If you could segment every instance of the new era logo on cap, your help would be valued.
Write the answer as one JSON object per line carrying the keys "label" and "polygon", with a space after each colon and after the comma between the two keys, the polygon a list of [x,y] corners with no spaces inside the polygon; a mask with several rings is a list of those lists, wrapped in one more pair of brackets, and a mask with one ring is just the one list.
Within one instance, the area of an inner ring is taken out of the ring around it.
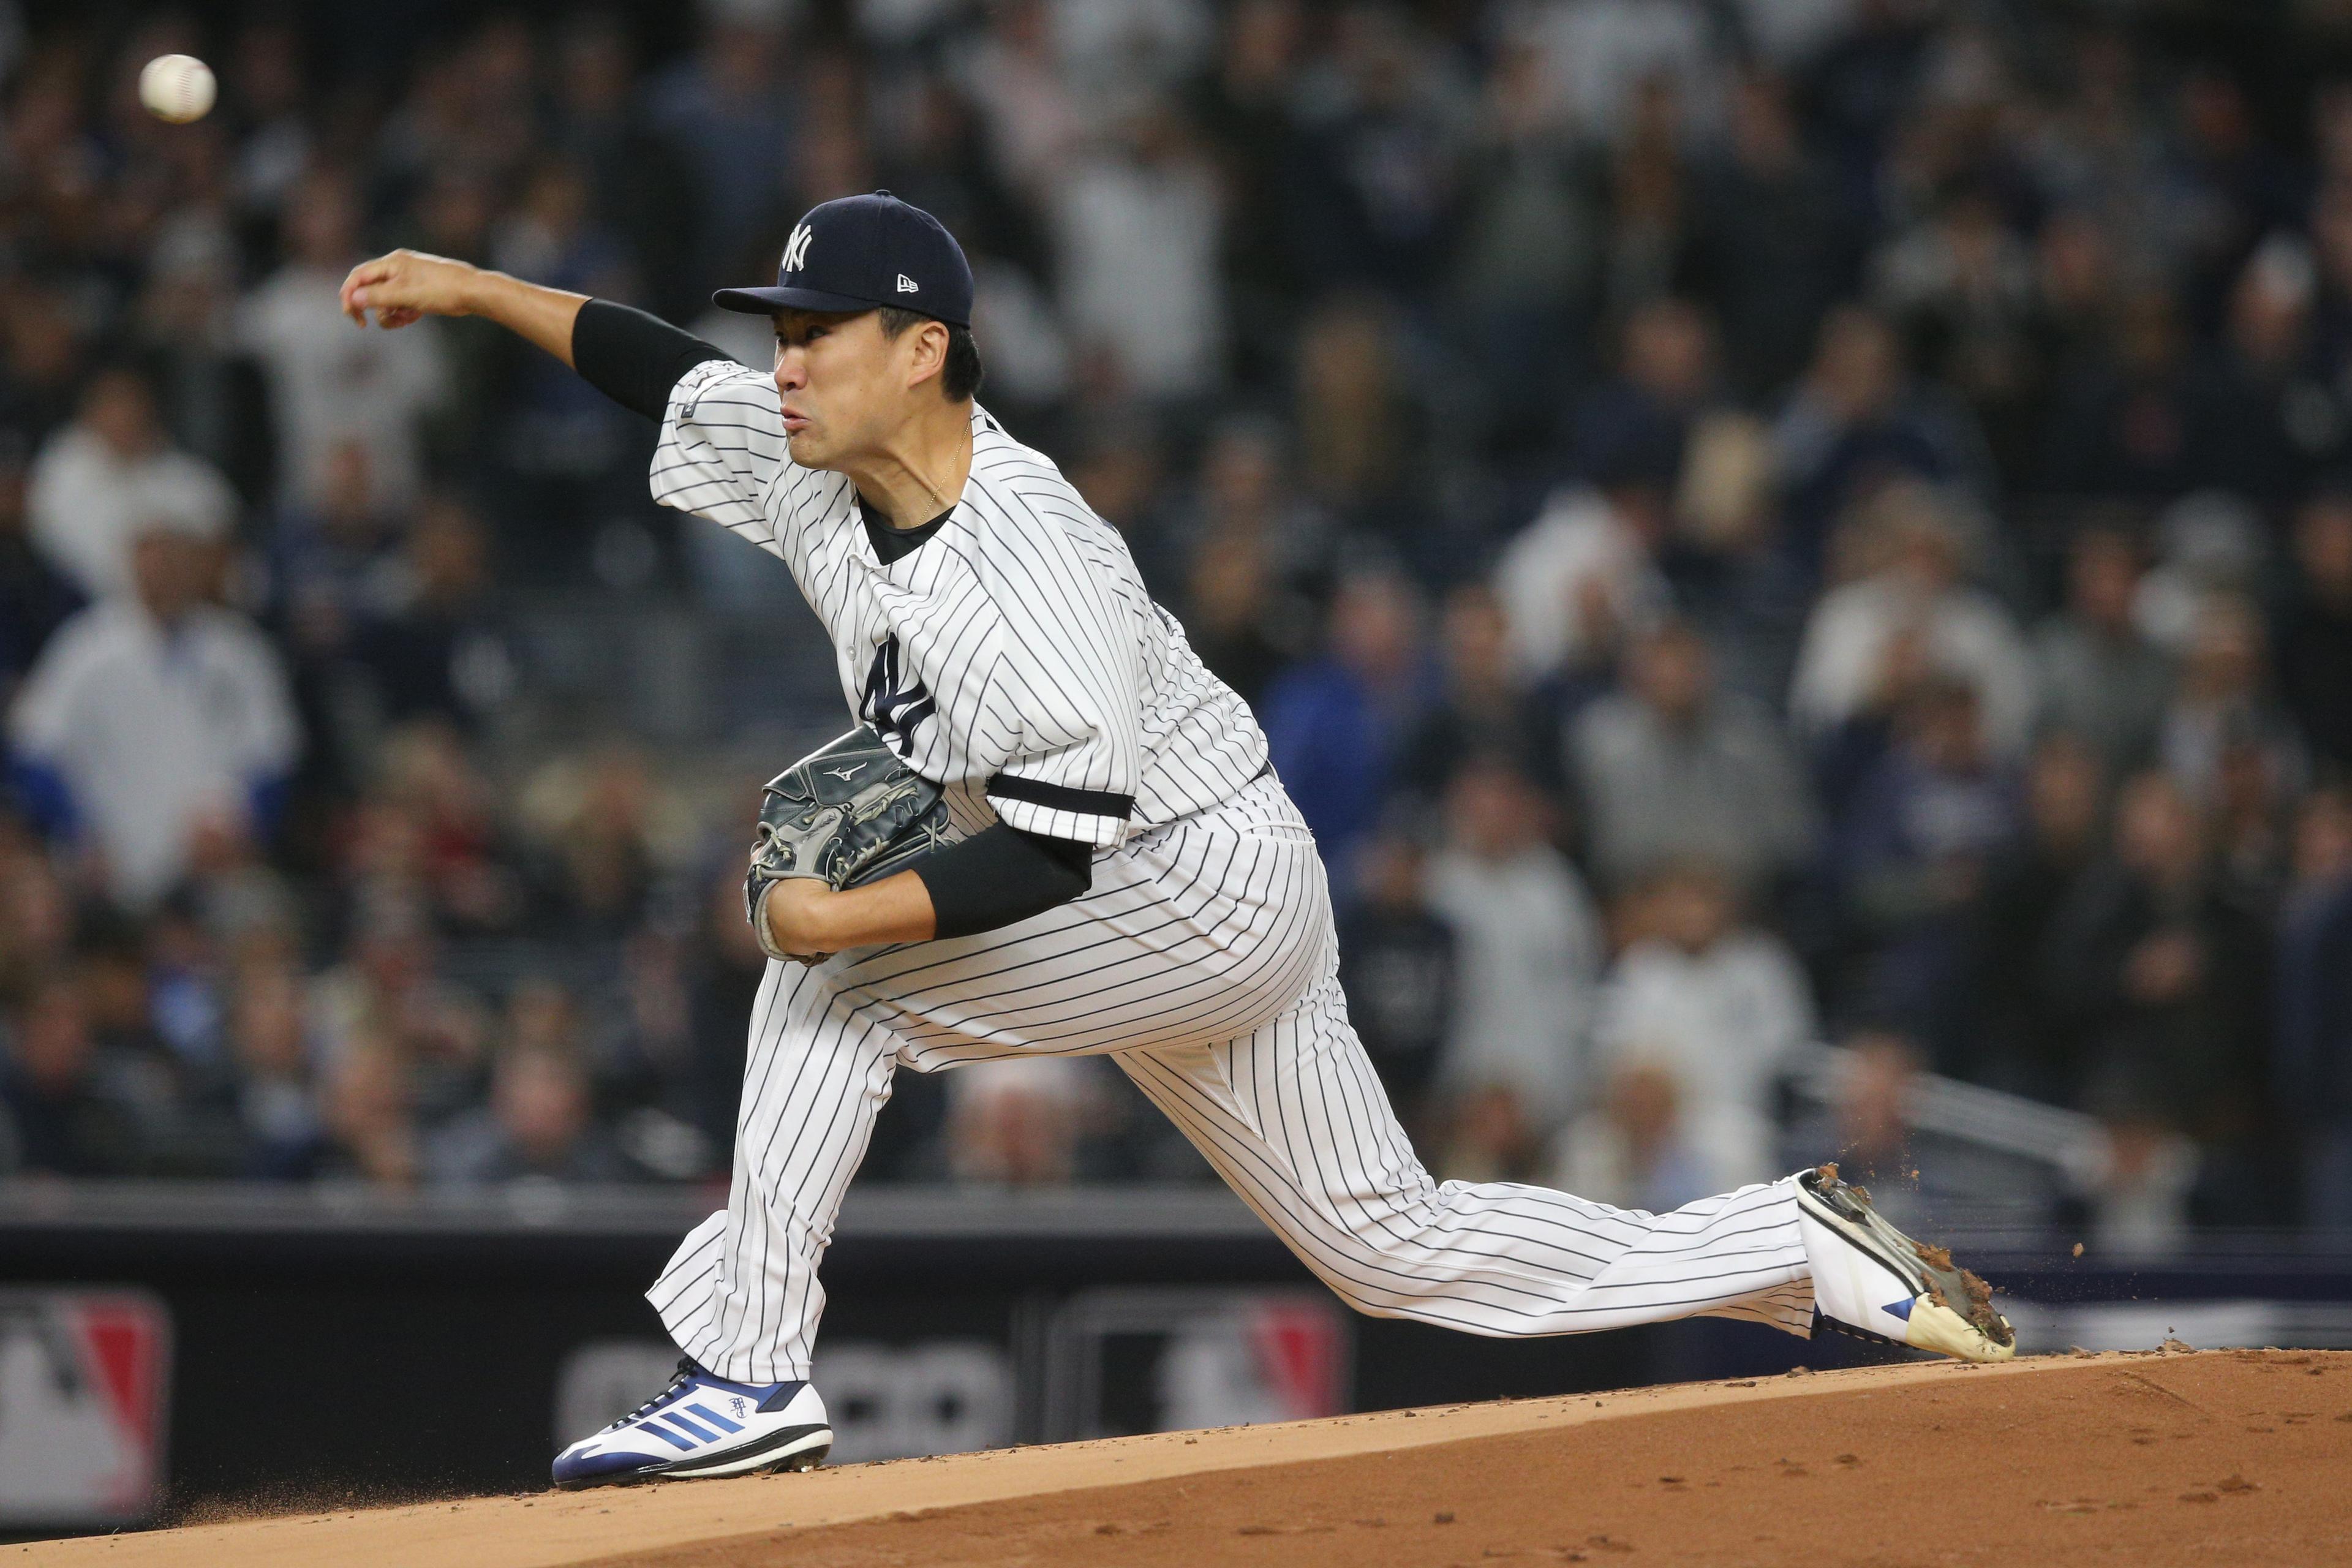
{"label": "new era logo on cap", "polygon": [[883,191],[819,204],[795,226],[783,249],[775,287],[721,289],[712,299],[720,308],[765,315],[782,309],[844,313],[891,305],[960,326],[970,323],[972,292],[971,267],[955,239],[936,218]]}

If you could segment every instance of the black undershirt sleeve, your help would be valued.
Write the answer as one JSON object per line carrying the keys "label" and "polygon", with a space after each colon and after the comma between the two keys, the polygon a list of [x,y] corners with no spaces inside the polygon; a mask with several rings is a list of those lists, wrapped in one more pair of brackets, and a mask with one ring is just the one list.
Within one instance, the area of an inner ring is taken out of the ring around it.
{"label": "black undershirt sleeve", "polygon": [[717,348],[644,311],[599,299],[591,299],[575,316],[572,342],[573,367],[581,376],[623,405],[658,421],[664,416],[671,392],[680,378],[703,362],[729,357]]}
{"label": "black undershirt sleeve", "polygon": [[1028,833],[999,822],[919,861],[913,868],[929,890],[936,916],[935,938],[961,936],[996,929],[1072,900],[1091,886],[1091,845]]}

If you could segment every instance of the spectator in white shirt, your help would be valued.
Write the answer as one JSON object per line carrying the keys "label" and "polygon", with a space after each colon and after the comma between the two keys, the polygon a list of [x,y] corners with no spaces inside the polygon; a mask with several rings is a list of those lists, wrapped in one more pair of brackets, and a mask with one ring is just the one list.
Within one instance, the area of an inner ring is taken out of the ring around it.
{"label": "spectator in white shirt", "polygon": [[960,77],[981,112],[992,163],[1019,191],[1044,205],[1092,125],[1089,108],[1066,79],[1055,47],[1052,16],[1044,0],[1011,0],[992,8],[987,31],[960,61]]}
{"label": "spectator in white shirt", "polygon": [[1694,0],[1540,0],[1516,8],[1521,37],[1541,50],[1566,115],[1587,138],[1602,143],[1619,141],[1626,134],[1635,97],[1644,87],[1656,82],[1671,87],[1688,121],[1708,128],[1719,121],[1725,63],[1709,6]]}
{"label": "spectator in white shirt", "polygon": [[1949,494],[1926,483],[1904,480],[1888,486],[1870,502],[1862,521],[1864,572],[1819,600],[1805,633],[1790,694],[1791,716],[1815,734],[1825,734],[1885,700],[1882,684],[1891,648],[1906,640],[1916,643],[1929,672],[1966,683],[1977,696],[1987,738],[1997,754],[2009,759],[2022,754],[2036,711],[2037,695],[2032,661],[2021,634],[1997,600],[1964,582],[1969,525]]}
{"label": "spectator in white shirt", "polygon": [[1595,1034],[1595,1058],[1608,1071],[1635,1064],[1672,1072],[1685,1112],[1708,1125],[1718,1162],[1717,1180],[1736,1184],[1769,1179],[1774,1082],[1793,1051],[1812,1037],[1815,1020],[1809,984],[1792,952],[1775,936],[1740,922],[1734,884],[1717,867],[1694,859],[1658,873],[1634,897],[1631,924],[1636,931],[1601,988]]}
{"label": "spectator in white shirt", "polygon": [[1066,310],[1072,334],[1083,350],[1103,356],[1120,390],[1151,399],[1180,398],[1209,392],[1223,368],[1224,303],[1219,269],[1223,214],[1216,171],[1194,145],[1183,122],[1169,105],[1155,102],[1127,117],[1117,136],[1055,183],[1051,200]]}
{"label": "spectator in white shirt", "polygon": [[76,419],[52,435],[30,466],[26,502],[30,536],[36,547],[53,565],[92,597],[125,593],[131,589],[130,537],[135,524],[163,517],[197,531],[221,531],[234,519],[239,502],[226,480],[209,463],[170,447],[150,384],[139,373],[123,367],[93,376],[81,400]]}
{"label": "spectator in white shirt", "polygon": [[47,829],[59,837],[81,837],[98,855],[110,895],[128,910],[151,909],[189,869],[193,848],[205,836],[257,837],[269,829],[299,747],[298,723],[278,656],[246,617],[206,600],[220,569],[219,527],[163,513],[137,523],[130,544],[134,593],[100,603],[66,624],[48,643],[20,691],[10,723],[19,790]]}
{"label": "spectator in white shirt", "polygon": [[1453,834],[1449,847],[1431,862],[1428,889],[1430,905],[1457,932],[1459,1002],[1439,1074],[1444,1087],[1458,1093],[1507,1089],[1528,1124],[1539,1131],[1555,1127],[1572,1110],[1583,1089],[1583,1067],[1601,947],[1600,927],[1590,899],[1573,867],[1547,838],[1549,815],[1543,798],[1525,777],[1499,760],[1474,759],[1457,773],[1447,794],[1444,817]]}
{"label": "spectator in white shirt", "polygon": [[1670,605],[1670,592],[1654,557],[1665,527],[1664,477],[1623,461],[1603,472],[1596,484],[1564,487],[1549,497],[1537,518],[1507,546],[1494,574],[1494,588],[1507,616],[1513,651],[1524,676],[1535,682],[1609,662],[1628,633],[1652,625]]}
{"label": "spectator in white shirt", "polygon": [[1773,1176],[1773,1081],[1791,1052],[1813,1035],[1813,999],[1796,959],[1777,937],[1740,925],[1732,880],[1702,860],[1687,860],[1655,876],[1627,901],[1631,940],[1600,992],[1600,1015],[1592,1033],[1592,1108],[1567,1126],[1550,1151],[1550,1176],[1594,1200],[1657,1211]]}
{"label": "spectator in white shirt", "polygon": [[424,471],[423,419],[443,396],[446,375],[438,322],[425,321],[398,332],[357,330],[341,311],[339,287],[359,254],[355,197],[342,177],[323,172],[308,175],[286,208],[289,260],[246,300],[240,310],[240,337],[266,372],[278,441],[282,501],[312,508],[325,501],[335,451],[354,443],[366,448],[378,501],[394,511],[413,503],[421,489]]}

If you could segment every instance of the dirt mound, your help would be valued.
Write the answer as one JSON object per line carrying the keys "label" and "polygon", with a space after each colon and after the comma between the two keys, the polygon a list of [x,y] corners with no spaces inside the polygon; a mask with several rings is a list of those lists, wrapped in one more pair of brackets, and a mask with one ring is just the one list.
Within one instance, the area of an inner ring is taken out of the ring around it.
{"label": "dirt mound", "polygon": [[1937,1363],[1381,1415],[829,1469],[814,1474],[311,1515],[0,1551],[0,1564],[106,1563],[115,1568],[194,1568],[198,1564],[364,1568],[448,1562],[494,1568],[735,1568],[735,1564],[1249,1563],[1365,1568],[1487,1561],[1834,1564],[2284,1563],[2352,1560],[2352,1503],[2340,1464],[2352,1418],[2352,1353],[2242,1352],[2045,1358],[1985,1369]]}

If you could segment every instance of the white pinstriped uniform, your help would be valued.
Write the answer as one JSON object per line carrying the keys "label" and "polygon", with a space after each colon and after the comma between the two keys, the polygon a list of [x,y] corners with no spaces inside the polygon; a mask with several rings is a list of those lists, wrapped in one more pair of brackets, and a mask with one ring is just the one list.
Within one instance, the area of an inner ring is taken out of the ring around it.
{"label": "white pinstriped uniform", "polygon": [[772,379],[717,360],[684,376],[672,394],[652,475],[656,500],[720,521],[784,559],[833,637],[845,693],[947,797],[961,831],[992,822],[1097,845],[1091,890],[1071,902],[992,932],[840,953],[814,968],[772,961],[753,1010],[730,1203],[688,1236],[648,1295],[683,1351],[719,1375],[750,1383],[806,1377],[824,1300],[817,1265],[895,1071],[1029,1054],[1108,1054],[1306,1264],[1354,1308],[1492,1335],[1550,1335],[1709,1313],[1810,1332],[1814,1298],[1791,1181],[1759,1185],[1653,1216],[1518,1184],[1435,1184],[1417,1160],[1347,1018],[1325,876],[1307,827],[1265,766],[1265,741],[1245,705],[1201,666],[1176,623],[1149,601],[1123,543],[1047,461],[975,411],[971,478],[952,516],[914,552],[887,564],[875,557],[847,479],[791,464]]}

